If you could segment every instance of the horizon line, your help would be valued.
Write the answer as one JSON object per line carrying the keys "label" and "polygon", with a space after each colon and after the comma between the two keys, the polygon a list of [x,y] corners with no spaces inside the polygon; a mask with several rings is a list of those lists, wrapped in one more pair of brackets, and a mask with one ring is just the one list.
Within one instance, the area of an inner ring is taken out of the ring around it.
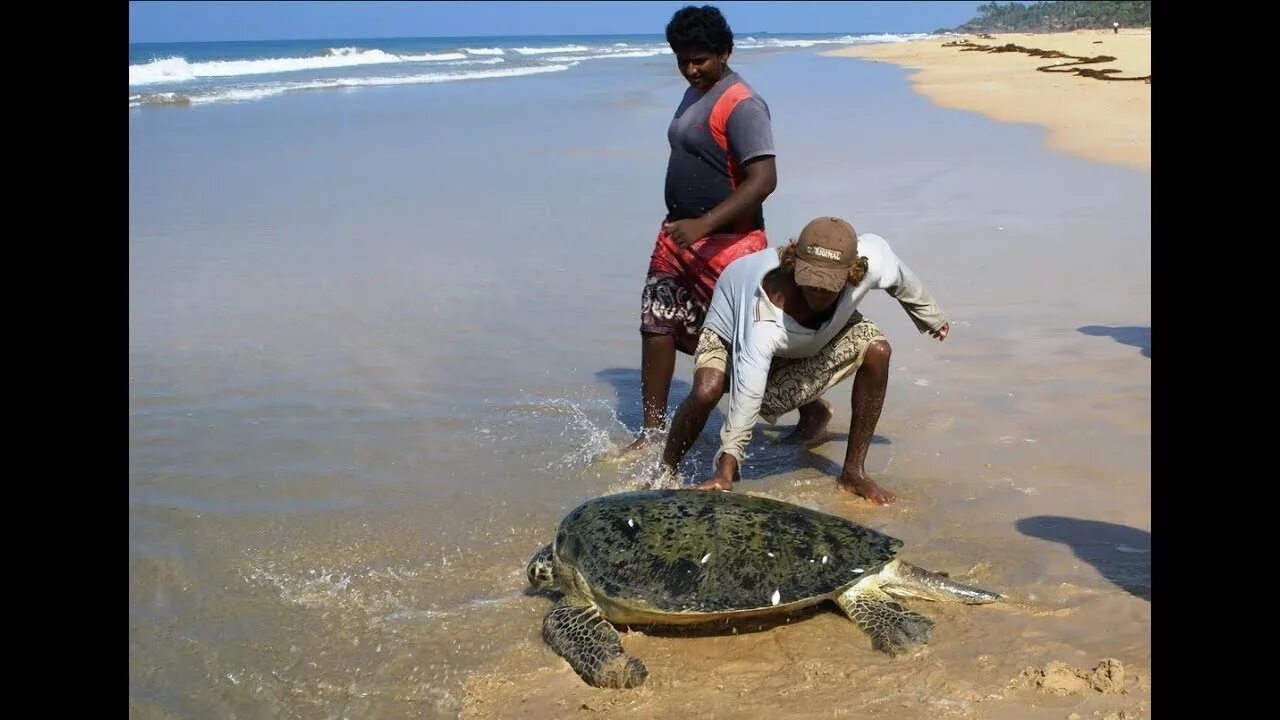
{"label": "horizon line", "polygon": [[[597,37],[619,37],[652,36],[665,38],[665,33],[639,32],[631,33],[574,33],[507,35],[415,35],[393,36],[346,36],[237,39],[199,40],[148,40],[130,41],[128,45],[153,44],[180,44],[239,42],[307,41],[328,40],[395,40],[418,39],[438,40],[455,39],[528,38]],[[899,35],[919,32],[932,34],[936,30],[894,32],[878,31],[801,31],[792,32],[759,30],[750,32],[734,32],[734,38],[758,35],[863,35],[884,34]]]}

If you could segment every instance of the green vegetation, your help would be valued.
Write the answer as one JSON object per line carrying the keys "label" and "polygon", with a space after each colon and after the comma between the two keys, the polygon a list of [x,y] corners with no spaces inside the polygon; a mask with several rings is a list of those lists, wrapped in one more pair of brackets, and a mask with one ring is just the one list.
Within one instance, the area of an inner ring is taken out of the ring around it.
{"label": "green vegetation", "polygon": [[1055,2],[1037,2],[1026,4],[1018,2],[997,3],[993,0],[977,9],[980,16],[950,31],[967,33],[984,32],[1032,32],[1112,28],[1117,21],[1122,28],[1151,27],[1151,1],[1066,0]]}

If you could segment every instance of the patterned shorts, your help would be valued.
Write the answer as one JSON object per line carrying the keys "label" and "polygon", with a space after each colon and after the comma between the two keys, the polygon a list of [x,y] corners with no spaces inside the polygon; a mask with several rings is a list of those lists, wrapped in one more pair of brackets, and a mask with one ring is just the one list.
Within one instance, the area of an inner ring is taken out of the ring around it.
{"label": "patterned shorts", "polygon": [[701,239],[684,249],[678,247],[665,231],[660,230],[656,240],[641,301],[641,332],[672,335],[678,350],[693,355],[717,279],[728,264],[744,256],[764,249],[767,245],[765,231],[758,230],[743,234],[732,233],[714,234]]}
{"label": "patterned shorts", "polygon": [[[819,398],[827,391],[854,373],[862,363],[867,349],[872,342],[886,339],[877,324],[855,311],[844,330],[838,334],[814,356],[803,358],[787,358],[775,357],[772,362],[759,416],[772,424],[781,416]],[[710,329],[702,329],[696,351],[694,363],[695,370],[707,367],[729,374],[731,350],[728,344]]]}

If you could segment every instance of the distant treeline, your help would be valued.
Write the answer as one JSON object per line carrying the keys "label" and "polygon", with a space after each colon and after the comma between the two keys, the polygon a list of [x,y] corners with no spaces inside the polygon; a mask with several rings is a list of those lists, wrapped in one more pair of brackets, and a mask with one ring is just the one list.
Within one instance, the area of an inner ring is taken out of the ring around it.
{"label": "distant treeline", "polygon": [[1029,3],[1011,2],[1000,3],[993,1],[978,7],[978,17],[958,27],[939,31],[971,33],[1020,31],[1025,32],[1111,28],[1118,22],[1122,28],[1151,27],[1151,1],[1067,0]]}

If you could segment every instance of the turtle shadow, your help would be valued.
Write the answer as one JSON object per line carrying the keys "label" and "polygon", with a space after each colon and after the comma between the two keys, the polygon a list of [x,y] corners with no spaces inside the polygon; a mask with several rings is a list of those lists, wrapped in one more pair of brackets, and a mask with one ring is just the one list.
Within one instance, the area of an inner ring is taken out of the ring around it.
{"label": "turtle shadow", "polygon": [[1117,342],[1139,348],[1142,356],[1151,358],[1151,328],[1147,326],[1112,326],[1090,325],[1077,328],[1077,331],[1090,336],[1110,336]]}
{"label": "turtle shadow", "polygon": [[[848,443],[848,433],[827,433],[821,441],[804,445],[781,442],[796,426],[768,425],[760,421],[753,429],[752,438],[748,446],[748,453],[755,458],[755,462],[749,462],[740,469],[740,481],[756,482],[772,477],[791,473],[800,468],[811,467],[831,476],[833,480],[843,473],[843,462],[834,461],[819,453],[819,449],[831,443]],[[710,467],[719,446],[718,434],[720,428],[709,422],[702,433],[709,439],[697,441],[686,457],[691,459],[701,467]],[[872,445],[887,445],[893,443],[889,438],[873,434]]]}
{"label": "turtle shadow", "polygon": [[794,610],[750,618],[729,618],[688,625],[648,624],[614,624],[621,631],[639,631],[647,635],[669,638],[682,638],[713,637],[750,634],[765,632],[793,622],[800,622],[821,614],[840,611],[834,603],[824,602]]}
{"label": "turtle shadow", "polygon": [[1127,526],[1105,522],[1057,516],[1034,516],[1017,520],[1016,527],[1024,535],[1069,545],[1076,557],[1093,565],[1107,580],[1131,594],[1151,602],[1150,578],[1150,558],[1151,536],[1149,532]]}
{"label": "turtle shadow", "polygon": [[[849,437],[848,432],[826,432],[820,441],[803,446],[799,445],[793,446],[799,449],[813,450],[830,443],[842,442],[847,444]],[[781,445],[781,439],[791,434],[798,425],[773,425],[768,427],[770,431],[776,433],[776,437],[773,441]],[[870,444],[877,445],[892,445],[892,440],[885,436],[873,434]]]}

